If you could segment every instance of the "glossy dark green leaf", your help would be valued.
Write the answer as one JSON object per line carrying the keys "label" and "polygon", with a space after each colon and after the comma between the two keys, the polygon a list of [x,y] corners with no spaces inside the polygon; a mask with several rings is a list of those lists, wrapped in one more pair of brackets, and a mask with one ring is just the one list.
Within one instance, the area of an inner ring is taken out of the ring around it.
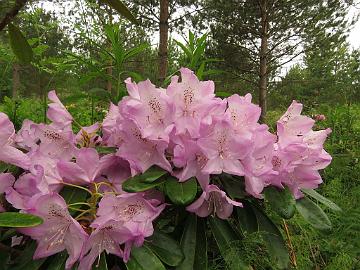
{"label": "glossy dark green leaf", "polygon": [[63,251],[51,257],[50,261],[49,262],[49,266],[48,264],[47,270],[64,270],[65,268],[65,263],[68,256],[67,252],[65,251]]}
{"label": "glossy dark green leaf", "polygon": [[329,208],[335,211],[342,211],[340,207],[336,204],[330,200],[326,198],[314,190],[312,189],[302,189],[302,192],[320,202]]}
{"label": "glossy dark green leaf", "polygon": [[90,194],[84,190],[78,188],[65,186],[61,191],[59,194],[63,197],[67,204],[71,204],[79,202],[85,202],[87,197]]}
{"label": "glossy dark green leaf", "polygon": [[153,188],[162,184],[167,180],[163,177],[159,179],[149,183],[148,182],[144,182],[139,178],[135,176],[135,177],[129,179],[125,181],[122,185],[122,189],[127,192],[140,192],[148,190]]}
{"label": "glossy dark green leaf", "polygon": [[101,2],[105,3],[115,10],[121,15],[128,19],[135,24],[138,24],[138,22],[134,16],[128,8],[119,0],[101,0]]}
{"label": "glossy dark green leaf", "polygon": [[168,173],[168,172],[161,168],[156,166],[153,166],[143,173],[136,176],[133,178],[136,178],[143,182],[150,183],[151,183]]}
{"label": "glossy dark green leaf", "polygon": [[207,232],[206,223],[206,219],[202,218],[197,218],[197,222],[196,243],[196,250],[194,264],[193,270],[194,269],[208,270],[208,262],[207,247],[207,243],[206,230]]}
{"label": "glossy dark green leaf", "polygon": [[269,253],[272,257],[276,263],[278,268],[283,269],[288,269],[289,259],[289,254],[284,240],[281,233],[277,227],[267,215],[258,208],[254,206],[251,206],[256,216],[259,227],[259,231],[261,232]]}
{"label": "glossy dark green leaf", "polygon": [[192,178],[184,182],[179,182],[176,178],[172,177],[168,177],[165,183],[165,193],[174,204],[182,205],[186,205],[192,202],[195,198],[197,191],[197,182],[195,178]]}
{"label": "glossy dark green leaf", "polygon": [[196,244],[197,222],[197,216],[193,214],[189,214],[185,223],[185,225],[180,244],[184,255],[184,259],[181,264],[176,267],[176,270],[193,270],[196,252]]}
{"label": "glossy dark green leaf", "polygon": [[250,205],[244,203],[244,207],[236,207],[237,218],[238,218],[240,228],[243,233],[252,233],[257,232],[259,231],[259,227],[257,219],[255,214]]}
{"label": "glossy dark green leaf", "polygon": [[215,239],[220,252],[226,263],[228,270],[246,270],[250,269],[241,259],[241,257],[236,255],[237,250],[233,246],[233,241],[239,241],[239,239],[234,231],[226,220],[222,220],[217,218],[209,218],[209,222],[213,235]]}
{"label": "glossy dark green leaf", "polygon": [[[61,191],[60,194],[63,197],[67,204],[71,204],[81,202],[86,202],[86,200],[89,195],[89,193],[84,190],[78,188],[65,186]],[[76,213],[76,211],[69,209],[70,214],[72,214]]]}
{"label": "glossy dark green leaf", "polygon": [[304,218],[307,221],[313,226],[318,229],[320,229],[327,230],[331,228],[331,223],[329,219],[322,209],[312,201],[305,197],[296,201],[296,207],[298,211]]}
{"label": "glossy dark green leaf", "polygon": [[244,179],[235,178],[234,176],[225,173],[220,176],[222,183],[226,192],[232,199],[237,199],[235,198],[241,199],[247,196],[247,194],[245,190],[245,183]]}
{"label": "glossy dark green leaf", "polygon": [[0,213],[0,227],[9,227],[16,228],[29,227],[33,227],[39,225],[43,223],[43,220],[39,217],[32,215],[23,213],[13,212],[2,212],[4,213]]}
{"label": "glossy dark green leaf", "polygon": [[284,189],[280,189],[275,187],[267,187],[264,191],[264,195],[266,200],[269,204],[272,210],[282,217],[286,219],[293,217],[296,208],[295,205],[295,200],[290,190],[286,187]]}
{"label": "glossy dark green leaf", "polygon": [[46,258],[35,260],[33,260],[33,255],[37,246],[36,242],[32,242],[31,244],[27,246],[21,254],[15,261],[15,264],[9,269],[14,270],[38,270],[44,263],[46,259]]}
{"label": "glossy dark green leaf", "polygon": [[144,246],[137,248],[138,247],[133,247],[131,251],[131,254],[130,259],[126,265],[127,269],[130,270],[166,270],[166,269],[159,259],[148,247],[144,245]]}
{"label": "glossy dark green leaf", "polygon": [[14,53],[19,60],[21,62],[26,64],[30,63],[33,58],[33,52],[31,47],[26,39],[22,33],[17,27],[10,23],[8,26],[10,42],[11,47]]}
{"label": "glossy dark green leaf", "polygon": [[180,246],[178,242],[173,239],[168,235],[157,230],[156,230],[153,235],[149,238],[148,239],[148,244],[147,244],[152,251],[165,263],[170,266],[176,266],[180,264],[184,258],[184,256]]}

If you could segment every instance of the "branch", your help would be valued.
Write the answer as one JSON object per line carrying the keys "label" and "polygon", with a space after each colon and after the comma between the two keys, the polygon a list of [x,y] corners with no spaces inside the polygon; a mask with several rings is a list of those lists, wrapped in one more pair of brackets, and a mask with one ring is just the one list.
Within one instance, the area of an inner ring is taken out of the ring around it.
{"label": "branch", "polygon": [[15,5],[9,12],[7,12],[5,16],[0,23],[0,31],[2,31],[16,16],[20,10],[21,9],[24,7],[27,1],[28,0],[16,0]]}
{"label": "branch", "polygon": [[190,15],[196,12],[199,12],[207,8],[203,7],[202,8],[193,10],[193,11],[185,13],[185,14],[181,16],[170,21],[169,20],[169,24],[174,23],[176,21],[180,20],[185,17]]}

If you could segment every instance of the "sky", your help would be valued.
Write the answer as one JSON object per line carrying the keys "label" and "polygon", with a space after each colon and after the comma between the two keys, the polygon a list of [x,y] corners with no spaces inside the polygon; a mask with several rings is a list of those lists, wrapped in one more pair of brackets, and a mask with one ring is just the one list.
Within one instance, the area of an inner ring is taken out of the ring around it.
{"label": "sky", "polygon": [[[349,35],[348,40],[350,44],[350,46],[354,49],[360,48],[360,17],[359,19],[355,25],[354,26]],[[358,1],[358,4],[359,8],[351,7],[350,12],[349,10],[349,15],[352,16],[359,13],[360,11],[360,1]]]}
{"label": "sky", "polygon": [[[348,41],[352,49],[356,49],[360,48],[360,17],[357,22],[353,27],[349,34]],[[355,5],[350,8],[349,13],[349,17],[351,17],[355,15],[360,13],[360,0],[355,0]],[[60,7],[58,7],[51,3],[51,1],[49,1],[42,4],[41,5],[43,8],[49,11],[55,11]],[[176,37],[174,38],[182,40],[183,38],[179,35],[175,33],[171,33]],[[353,7],[356,6],[358,7]]]}

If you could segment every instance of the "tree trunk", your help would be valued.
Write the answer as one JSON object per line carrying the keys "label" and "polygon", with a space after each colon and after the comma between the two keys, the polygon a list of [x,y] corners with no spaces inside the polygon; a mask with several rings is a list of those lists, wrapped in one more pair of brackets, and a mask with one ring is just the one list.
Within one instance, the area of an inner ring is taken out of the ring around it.
{"label": "tree trunk", "polygon": [[[109,77],[107,81],[106,86],[106,88],[109,94],[112,95],[116,95],[116,93],[113,93],[112,90],[112,80],[110,77],[112,77],[113,73],[113,66],[112,68],[113,62],[111,57],[109,58],[108,67],[106,68],[106,72]],[[110,8],[107,8],[107,12],[109,16],[109,24],[112,25],[113,25],[113,19],[112,12]],[[108,40],[108,51],[111,51],[112,47],[110,40],[109,42]],[[103,28],[105,27],[103,24]]]}
{"label": "tree trunk", "polygon": [[267,62],[268,40],[268,29],[267,6],[267,0],[261,0],[260,8],[261,12],[261,43],[259,56],[260,56],[259,79],[259,106],[261,107],[261,111],[260,122],[264,123],[266,118],[267,106],[266,96],[267,94],[267,83],[268,79],[267,68]]}
{"label": "tree trunk", "polygon": [[160,0],[160,19],[159,28],[160,32],[159,47],[159,82],[161,83],[165,80],[167,72],[168,62],[167,54],[168,52],[168,30],[169,4],[169,0]]}
{"label": "tree trunk", "polygon": [[13,72],[12,81],[13,85],[12,86],[12,96],[13,98],[16,97],[20,86],[20,77],[19,70],[20,72],[20,67],[18,63],[14,62],[13,65]]}

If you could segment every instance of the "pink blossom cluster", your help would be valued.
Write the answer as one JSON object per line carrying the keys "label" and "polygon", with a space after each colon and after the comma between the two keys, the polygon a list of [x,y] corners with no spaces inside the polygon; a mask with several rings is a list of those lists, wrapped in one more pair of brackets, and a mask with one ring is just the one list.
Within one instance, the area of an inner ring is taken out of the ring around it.
{"label": "pink blossom cluster", "polygon": [[[316,188],[322,181],[318,170],[325,168],[331,161],[331,157],[323,148],[323,143],[331,130],[313,131],[314,119],[301,115],[302,105],[294,101],[277,123],[277,134],[272,134],[267,125],[258,123],[261,109],[251,102],[251,95],[240,96],[236,94],[224,99],[216,98],[213,81],[199,81],[192,71],[181,68],[181,79],[175,75],[167,89],[157,88],[148,80],[134,84],[129,78],[125,81],[129,96],[123,98],[118,105],[111,104],[109,111],[103,123],[81,128],[77,134],[73,133],[72,125],[77,124],[53,91],[49,92],[50,103],[47,114],[50,124],[36,124],[28,120],[24,121],[22,128],[16,133],[13,125],[5,114],[0,113],[0,161],[20,167],[24,171],[17,179],[10,173],[0,173],[0,193],[5,193],[6,200],[16,209],[42,217],[45,223],[36,227],[21,229],[22,233],[28,235],[39,243],[34,255],[35,259],[49,256],[66,249],[69,255],[65,268],[70,269],[75,262],[79,261],[79,270],[88,270],[103,251],[119,256],[127,263],[132,245],[141,246],[145,238],[154,234],[153,222],[166,206],[163,194],[155,189],[146,192],[128,193],[122,190],[122,183],[133,176],[143,173],[154,165],[162,168],[183,183],[194,176],[203,190],[201,196],[186,208],[204,218],[212,213],[225,220],[232,214],[233,206],[243,206],[240,202],[230,199],[214,179],[224,173],[244,178],[247,195],[262,199],[262,190],[267,186],[272,185],[282,188],[288,186],[296,198],[301,198],[301,188]],[[68,205],[59,193],[64,186],[85,189],[91,196],[91,201],[82,203],[90,209],[76,216],[68,211],[75,205]],[[116,153],[98,154],[97,145],[116,148]]]}

